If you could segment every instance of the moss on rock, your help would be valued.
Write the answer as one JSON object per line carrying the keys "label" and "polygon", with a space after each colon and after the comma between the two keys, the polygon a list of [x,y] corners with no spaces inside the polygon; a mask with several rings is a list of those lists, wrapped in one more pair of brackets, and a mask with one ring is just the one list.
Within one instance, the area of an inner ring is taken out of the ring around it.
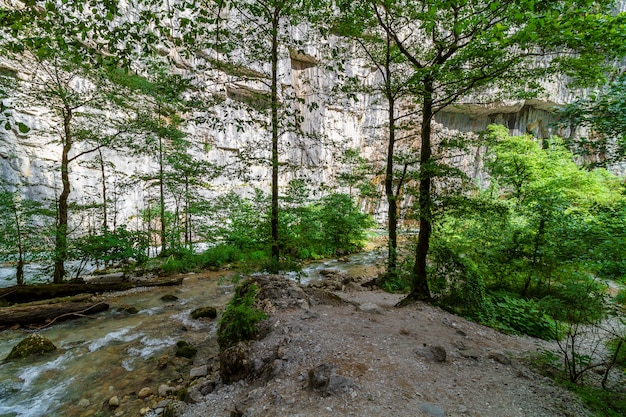
{"label": "moss on rock", "polygon": [[38,334],[32,334],[20,342],[14,347],[6,358],[7,361],[24,358],[34,355],[41,355],[55,351],[57,348],[51,341]]}
{"label": "moss on rock", "polygon": [[205,318],[215,319],[217,316],[217,311],[215,307],[203,307],[193,310],[191,313],[191,317],[194,319]]}

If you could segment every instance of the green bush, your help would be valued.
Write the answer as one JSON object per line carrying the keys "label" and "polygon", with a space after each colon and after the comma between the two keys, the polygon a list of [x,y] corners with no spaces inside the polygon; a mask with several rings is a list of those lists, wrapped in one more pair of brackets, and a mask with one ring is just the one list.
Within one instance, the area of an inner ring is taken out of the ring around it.
{"label": "green bush", "polygon": [[264,312],[254,307],[255,297],[259,289],[253,280],[248,279],[237,286],[233,297],[227,305],[219,321],[217,336],[218,342],[221,350],[224,350],[242,341],[251,340],[255,338],[258,332],[256,324],[267,317]]}
{"label": "green bush", "polygon": [[496,327],[507,332],[519,334],[519,333],[547,340],[554,340],[556,334],[556,323],[545,312],[539,303],[534,300],[527,300],[506,295],[500,295],[496,296],[498,300],[495,304],[495,319],[497,323]]}
{"label": "green bush", "polygon": [[200,261],[203,267],[220,267],[226,264],[241,261],[241,251],[233,246],[225,244],[221,244],[208,249],[200,255],[201,261]]}

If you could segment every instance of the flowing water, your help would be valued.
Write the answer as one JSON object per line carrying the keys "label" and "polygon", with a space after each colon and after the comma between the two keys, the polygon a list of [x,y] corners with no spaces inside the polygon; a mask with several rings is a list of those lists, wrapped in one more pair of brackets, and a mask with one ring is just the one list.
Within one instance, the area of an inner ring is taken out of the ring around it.
{"label": "flowing water", "polygon": [[[105,300],[112,306],[109,311],[90,317],[58,324],[38,332],[50,340],[60,349],[56,353],[43,357],[0,364],[0,417],[70,416],[107,415],[102,404],[116,394],[120,399],[128,393],[137,392],[144,386],[154,387],[155,392],[159,384],[181,378],[174,364],[162,371],[156,371],[156,358],[165,354],[174,357],[176,341],[183,340],[201,347],[202,355],[212,355],[217,346],[214,340],[215,324],[207,321],[193,320],[188,315],[193,309],[204,306],[223,306],[230,297],[232,285],[218,285],[219,275],[215,273],[187,277],[181,287],[134,290]],[[15,344],[27,336],[27,331],[13,330],[0,333],[0,357],[4,358]],[[131,305],[140,310],[133,315],[117,310],[122,305]],[[160,297],[166,294],[175,294],[179,299],[174,302],[163,302]],[[178,366],[187,365],[184,360]],[[141,403],[136,408],[138,414]]]}
{"label": "flowing water", "polygon": [[[111,307],[109,311],[87,318],[56,324],[38,332],[60,348],[58,352],[44,357],[0,364],[0,417],[108,416],[125,409],[124,416],[138,416],[141,408],[154,405],[137,399],[130,393],[137,393],[142,387],[150,387],[155,391],[160,384],[174,384],[189,373],[190,361],[177,358],[170,361],[166,369],[157,371],[157,358],[166,354],[173,359],[176,341],[184,340],[199,348],[197,358],[208,358],[216,355],[218,347],[215,338],[216,322],[189,319],[189,313],[195,308],[207,306],[223,307],[232,295],[233,286],[229,279],[223,279],[224,273],[203,273],[186,277],[182,286],[170,288],[137,289],[106,299]],[[371,274],[372,267],[381,257],[375,251],[357,254],[338,260],[328,260],[311,263],[293,278],[305,283],[322,279],[319,271],[331,269],[349,272],[353,276]],[[0,358],[4,358],[16,344],[29,334],[21,329],[0,332]],[[124,406],[111,413],[103,404],[114,396],[118,396]],[[134,315],[117,310],[124,305],[131,305],[140,310]],[[175,294],[179,300],[166,303],[160,299],[164,294]]]}

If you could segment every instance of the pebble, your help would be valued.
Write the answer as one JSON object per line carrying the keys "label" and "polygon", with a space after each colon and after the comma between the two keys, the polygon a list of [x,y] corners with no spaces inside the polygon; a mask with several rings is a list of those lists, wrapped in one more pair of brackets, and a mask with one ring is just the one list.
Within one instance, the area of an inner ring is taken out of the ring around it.
{"label": "pebble", "polygon": [[84,398],[78,402],[78,407],[85,408],[86,408],[90,405],[90,401]]}
{"label": "pebble", "polygon": [[422,411],[433,417],[446,417],[447,415],[444,410],[440,407],[432,404],[426,403],[423,404],[418,407]]}
{"label": "pebble", "polygon": [[119,406],[120,403],[119,400],[118,396],[114,396],[110,398],[108,402],[109,407],[110,407],[114,408]]}
{"label": "pebble", "polygon": [[153,393],[152,389],[148,387],[144,387],[139,391],[138,396],[139,399],[143,399],[148,397],[152,395]]}

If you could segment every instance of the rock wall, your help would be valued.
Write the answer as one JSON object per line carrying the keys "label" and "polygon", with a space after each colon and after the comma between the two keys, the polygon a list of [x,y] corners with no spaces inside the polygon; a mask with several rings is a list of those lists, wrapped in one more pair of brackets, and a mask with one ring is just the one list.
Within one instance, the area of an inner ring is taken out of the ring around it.
{"label": "rock wall", "polygon": [[[358,148],[362,156],[378,162],[382,167],[386,146],[384,141],[386,112],[376,97],[358,94],[358,102],[330,94],[337,81],[337,74],[326,70],[317,63],[315,45],[308,45],[303,52],[291,53],[280,62],[280,78],[284,96],[292,95],[303,100],[297,106],[303,117],[301,127],[308,136],[284,135],[281,139],[283,161],[294,169],[284,169],[279,184],[285,188],[291,178],[307,177],[314,186],[335,186],[337,175],[343,168],[337,159],[346,148]],[[50,122],[43,110],[34,108],[16,114],[15,118],[29,126],[32,130],[24,135],[17,130],[0,130],[0,177],[9,184],[17,185],[26,197],[35,199],[54,198],[60,189],[59,170],[60,149],[47,132]],[[482,131],[489,123],[503,123],[514,134],[530,132],[542,138],[555,134],[568,136],[570,132],[558,131],[551,108],[571,102],[576,95],[562,82],[545,83],[547,92],[541,99],[485,105],[465,104],[440,112],[435,119],[435,132],[440,135],[462,132]],[[233,162],[237,156],[253,148],[257,156],[268,155],[267,136],[257,127],[240,128],[228,122],[219,129],[207,124],[190,124],[185,128],[196,147],[196,156],[217,163]],[[246,167],[244,175],[235,175],[232,171],[213,181],[207,195],[213,196],[230,189],[245,191],[257,186],[269,190],[269,170],[266,163]],[[70,173],[73,187],[72,200],[85,203],[97,197],[100,172],[85,165],[73,164]],[[226,121],[246,117],[245,112],[231,105],[241,101],[246,89],[255,86],[226,83],[229,87],[216,87],[212,94],[221,94],[226,100],[212,109],[218,120]],[[108,179],[110,188],[126,176],[155,169],[154,162],[130,157],[122,153],[105,150],[105,158],[114,163],[119,174],[112,174]],[[135,214],[144,207],[149,191],[139,186],[130,188],[118,204],[120,221]],[[373,83],[377,73],[358,59],[354,59],[345,68],[349,76],[355,74]],[[457,158],[454,162],[476,177],[481,177],[480,166],[476,162],[480,157],[480,149],[473,154]],[[204,61],[206,57],[201,54],[191,58],[183,58],[170,51],[170,56],[175,59],[177,70],[184,72]],[[382,220],[385,212],[384,202],[363,202],[368,210]],[[626,10],[626,2],[620,2],[619,11]],[[206,76],[216,78],[226,76],[212,73]]]}

